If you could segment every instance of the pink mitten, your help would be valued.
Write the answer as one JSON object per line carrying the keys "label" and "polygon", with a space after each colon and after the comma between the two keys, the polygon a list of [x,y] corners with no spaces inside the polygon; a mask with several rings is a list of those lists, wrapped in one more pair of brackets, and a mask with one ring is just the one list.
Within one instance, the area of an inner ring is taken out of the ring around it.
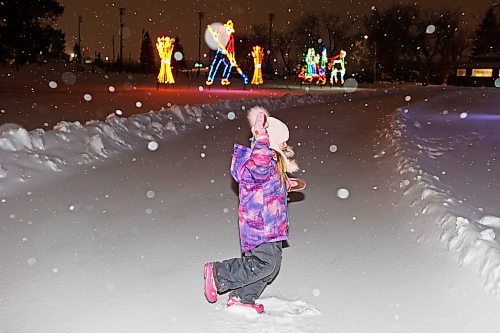
{"label": "pink mitten", "polygon": [[253,127],[254,131],[258,133],[263,131],[269,126],[266,115],[264,112],[259,112],[256,118],[255,123]]}

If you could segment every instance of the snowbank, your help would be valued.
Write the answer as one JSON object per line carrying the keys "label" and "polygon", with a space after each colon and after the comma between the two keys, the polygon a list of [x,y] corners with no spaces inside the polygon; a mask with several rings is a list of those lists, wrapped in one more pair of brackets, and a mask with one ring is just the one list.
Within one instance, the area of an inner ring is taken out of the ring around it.
{"label": "snowbank", "polygon": [[312,104],[320,102],[322,97],[317,95],[293,96],[288,95],[281,98],[275,99],[269,98],[257,100],[236,100],[197,106],[186,105],[182,106],[175,105],[156,111],[124,118],[114,113],[109,115],[105,121],[89,121],[83,125],[79,122],[60,122],[51,130],[37,129],[29,132],[25,129],[17,125],[7,124],[0,126],[0,181],[0,188],[5,189],[19,181],[23,182],[30,178],[38,171],[49,169],[56,171],[62,171],[67,166],[84,164],[109,157],[120,151],[131,149],[140,144],[149,145],[149,150],[154,150],[156,140],[196,127],[204,127],[208,130],[216,121],[236,117],[247,109],[257,104],[273,110],[292,106]]}
{"label": "snowbank", "polygon": [[[451,110],[437,110],[430,101],[419,102],[406,108],[402,108],[393,116],[392,127],[387,130],[385,134],[392,139],[392,147],[399,158],[398,170],[406,179],[401,185],[412,206],[418,207],[422,215],[427,214],[434,216],[440,228],[440,239],[449,250],[457,253],[459,265],[474,265],[484,279],[484,288],[489,292],[500,297],[500,240],[497,236],[500,232],[500,217],[488,214],[489,210],[497,214],[498,207],[475,206],[479,202],[487,202],[486,198],[498,195],[497,185],[491,183],[491,171],[495,169],[493,164],[499,162],[494,158],[481,156],[486,149],[473,150],[478,141],[483,145],[490,141],[495,149],[499,139],[495,137],[500,118],[493,99],[498,92],[494,90],[472,90],[468,93],[472,96],[479,94],[486,101],[481,109],[482,115],[468,113],[469,105],[457,101],[453,98],[446,102]],[[467,172],[466,165],[475,167],[483,159],[488,167],[485,173],[476,169]],[[474,196],[475,201],[471,202],[466,196],[462,197],[463,188],[457,190],[460,182]],[[481,194],[474,184],[490,189]],[[490,182],[485,186],[481,185],[486,176]],[[466,127],[461,125],[467,121]]]}

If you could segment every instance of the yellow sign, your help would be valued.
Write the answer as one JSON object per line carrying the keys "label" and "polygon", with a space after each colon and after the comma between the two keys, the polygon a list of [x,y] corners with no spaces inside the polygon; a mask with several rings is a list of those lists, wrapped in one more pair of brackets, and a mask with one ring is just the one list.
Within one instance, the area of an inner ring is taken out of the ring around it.
{"label": "yellow sign", "polygon": [[465,77],[466,75],[466,69],[464,68],[459,68],[461,69],[457,69],[456,74],[457,77]]}
{"label": "yellow sign", "polygon": [[493,69],[481,69],[475,68],[473,69],[472,70],[472,77],[492,77],[493,75]]}

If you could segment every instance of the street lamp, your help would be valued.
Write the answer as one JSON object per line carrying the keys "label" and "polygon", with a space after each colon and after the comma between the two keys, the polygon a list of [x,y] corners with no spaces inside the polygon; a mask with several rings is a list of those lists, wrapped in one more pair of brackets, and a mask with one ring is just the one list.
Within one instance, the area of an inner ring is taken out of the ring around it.
{"label": "street lamp", "polygon": [[268,13],[269,23],[269,32],[268,51],[267,49],[268,54],[267,61],[268,69],[272,76],[272,65],[271,61],[272,53],[272,35],[273,21],[275,18],[275,14],[273,13]]}
{"label": "street lamp", "polygon": [[123,25],[124,27],[123,20],[123,16],[125,13],[125,8],[119,8],[120,22],[120,43],[119,58],[120,56],[119,62],[122,66],[123,62]]}
{"label": "street lamp", "polygon": [[80,50],[79,53],[78,58],[78,62],[82,62],[83,58],[82,54],[81,41],[81,33],[80,35],[81,29],[82,17],[80,16],[78,16],[78,49]]}
{"label": "street lamp", "polygon": [[204,17],[204,12],[200,11],[198,12],[199,26],[199,33],[198,54],[198,64],[202,63],[201,62],[201,21]]}

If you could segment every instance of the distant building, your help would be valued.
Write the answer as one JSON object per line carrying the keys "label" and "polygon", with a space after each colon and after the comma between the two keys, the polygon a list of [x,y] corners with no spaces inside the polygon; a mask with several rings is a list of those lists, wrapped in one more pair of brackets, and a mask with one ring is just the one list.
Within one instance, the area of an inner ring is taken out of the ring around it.
{"label": "distant building", "polygon": [[453,85],[468,86],[493,86],[500,87],[500,55],[481,55],[475,57],[471,62],[457,66],[454,71],[453,75],[448,78],[448,83]]}

